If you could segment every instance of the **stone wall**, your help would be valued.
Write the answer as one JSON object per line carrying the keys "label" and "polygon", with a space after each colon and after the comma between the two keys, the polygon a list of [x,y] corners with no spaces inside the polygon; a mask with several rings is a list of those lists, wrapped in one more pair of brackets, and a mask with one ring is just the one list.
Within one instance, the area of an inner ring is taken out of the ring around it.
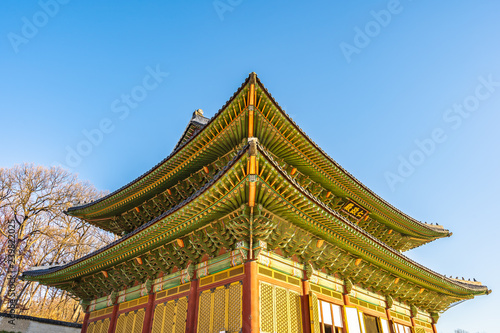
{"label": "stone wall", "polygon": [[28,333],[43,333],[47,332],[54,333],[79,333],[81,330],[81,325],[53,320],[33,317],[16,315],[14,321],[15,325],[10,324],[9,322],[12,318],[4,314],[0,314],[0,331]]}

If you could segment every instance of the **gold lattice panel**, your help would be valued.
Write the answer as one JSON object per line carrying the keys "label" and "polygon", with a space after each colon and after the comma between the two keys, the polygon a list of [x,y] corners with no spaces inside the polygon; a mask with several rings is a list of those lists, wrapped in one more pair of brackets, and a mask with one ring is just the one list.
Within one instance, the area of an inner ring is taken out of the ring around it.
{"label": "gold lattice panel", "polygon": [[184,333],[186,328],[187,311],[188,305],[188,301],[187,297],[183,297],[177,301],[176,315],[175,328],[175,333]]}
{"label": "gold lattice panel", "polygon": [[301,314],[301,307],[300,296],[298,293],[285,288],[276,286],[261,281],[260,286],[260,320],[261,332],[272,333],[276,332],[281,333],[296,332],[298,333],[302,331]]}
{"label": "gold lattice panel", "polygon": [[241,332],[242,315],[241,311],[242,301],[242,287],[241,282],[235,282],[222,286],[201,292],[199,301],[198,324],[198,332],[202,333],[206,333],[225,331],[229,333]]}
{"label": "gold lattice panel", "polygon": [[274,295],[273,297],[274,291],[274,287],[266,283],[261,283],[260,286],[260,327],[262,332],[267,332],[269,333],[274,332]]}
{"label": "gold lattice panel", "polygon": [[126,317],[125,324],[125,331],[123,332],[128,332],[132,333],[133,331],[134,325],[135,313],[131,312],[125,314],[125,319]]}
{"label": "gold lattice panel", "polygon": [[173,329],[174,323],[175,304],[174,301],[170,301],[165,304],[165,317],[164,321],[163,332],[166,332],[171,333]]}
{"label": "gold lattice panel", "polygon": [[153,318],[152,333],[184,333],[186,328],[187,308],[188,301],[187,297],[181,297],[183,298],[168,301],[168,302],[158,304],[155,308]]}
{"label": "gold lattice panel", "polygon": [[228,326],[229,332],[238,332],[242,326],[242,285],[238,283],[239,284],[233,284],[229,286],[228,309]]}
{"label": "gold lattice panel", "polygon": [[104,320],[103,321],[101,329],[101,333],[108,333],[110,323],[110,319],[108,318],[107,318]]}
{"label": "gold lattice panel", "polygon": [[[125,332],[130,333],[142,333],[143,326],[145,314],[145,309],[143,308],[141,309],[120,314],[117,321],[117,325],[115,331],[117,333]],[[95,330],[94,333],[98,333]]]}
{"label": "gold lattice panel", "polygon": [[165,305],[164,303],[160,303],[155,307],[154,311],[152,329],[152,333],[161,333],[163,332],[165,313]]}
{"label": "gold lattice panel", "polygon": [[415,333],[426,333],[425,329],[420,327],[416,327],[415,329]]}
{"label": "gold lattice panel", "polygon": [[95,326],[94,329],[95,333],[100,333],[101,331],[102,321],[98,320],[100,321],[95,322]]}
{"label": "gold lattice panel", "polygon": [[212,331],[216,332],[225,331],[225,325],[226,293],[226,288],[217,288],[213,293],[213,318]]}
{"label": "gold lattice panel", "polygon": [[289,316],[288,309],[287,290],[283,288],[279,287],[275,287],[275,295],[276,311],[275,315],[276,325],[276,333],[288,333],[288,320]]}
{"label": "gold lattice panel", "polygon": [[142,333],[143,326],[144,322],[145,314],[145,309],[141,309],[137,311],[136,314],[134,322],[134,328],[133,333]]}
{"label": "gold lattice panel", "polygon": [[210,290],[208,290],[201,293],[199,303],[199,307],[198,330],[199,333],[210,333],[211,313],[211,304],[212,294]]}
{"label": "gold lattice panel", "polygon": [[126,321],[126,317],[125,314],[120,314],[117,320],[116,329],[115,327],[115,332],[119,333],[120,332],[124,332],[125,325]]}
{"label": "gold lattice panel", "polygon": [[108,318],[105,319],[92,322],[88,325],[87,332],[88,333],[108,333],[108,331],[110,323],[110,319]]}
{"label": "gold lattice panel", "polygon": [[94,333],[95,323],[96,322],[92,322],[88,325],[87,332],[88,333]]}
{"label": "gold lattice panel", "polygon": [[295,292],[289,291],[288,296],[289,312],[290,316],[289,318],[290,328],[290,332],[300,332],[301,330],[301,326],[302,322],[301,317],[301,299],[299,294]]}
{"label": "gold lattice panel", "polygon": [[309,296],[309,302],[311,321],[311,329],[312,333],[320,333],[319,314],[319,307],[318,300],[317,296],[313,293],[311,292]]}

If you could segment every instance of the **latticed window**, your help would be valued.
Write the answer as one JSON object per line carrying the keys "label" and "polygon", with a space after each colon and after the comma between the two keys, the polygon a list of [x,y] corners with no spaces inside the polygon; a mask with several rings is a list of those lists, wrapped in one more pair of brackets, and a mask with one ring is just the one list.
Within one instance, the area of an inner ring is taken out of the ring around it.
{"label": "latticed window", "polygon": [[144,308],[137,310],[128,312],[120,314],[117,320],[116,328],[115,332],[140,333],[142,332],[145,314],[145,309]]}
{"label": "latticed window", "polygon": [[106,319],[96,321],[89,323],[87,330],[87,333],[107,333],[109,328],[110,323],[110,319],[106,317]]}
{"label": "latticed window", "polygon": [[188,297],[182,297],[182,298],[171,300],[167,302],[157,304],[155,308],[152,327],[152,333],[185,333],[187,313]]}
{"label": "latticed window", "polygon": [[[313,333],[338,333],[343,332],[344,325],[348,333],[391,333],[387,319],[374,316],[368,315],[360,311],[355,307],[351,306],[341,306],[318,299],[315,293],[311,292],[310,297],[311,326]],[[411,333],[411,329],[407,332],[402,324],[400,332],[396,328],[394,333]],[[343,315],[343,310],[345,313],[345,318]]]}
{"label": "latticed window", "polygon": [[281,287],[275,286],[261,281],[260,286],[260,326],[261,332],[274,333],[302,332],[300,294],[294,291]]}
{"label": "latticed window", "polygon": [[382,330],[379,319],[377,317],[371,316],[364,314],[363,317],[364,324],[366,333],[382,333]]}
{"label": "latticed window", "polygon": [[342,314],[342,307],[338,305],[323,301],[324,300],[318,300],[319,321],[320,325],[321,333],[338,333],[342,332],[343,325]]}
{"label": "latticed window", "polygon": [[412,333],[412,331],[410,327],[397,323],[394,323],[394,332],[397,333]]}
{"label": "latticed window", "polygon": [[207,333],[224,331],[230,333],[240,332],[242,325],[242,283],[240,281],[201,292],[199,300],[198,329],[198,333]]}

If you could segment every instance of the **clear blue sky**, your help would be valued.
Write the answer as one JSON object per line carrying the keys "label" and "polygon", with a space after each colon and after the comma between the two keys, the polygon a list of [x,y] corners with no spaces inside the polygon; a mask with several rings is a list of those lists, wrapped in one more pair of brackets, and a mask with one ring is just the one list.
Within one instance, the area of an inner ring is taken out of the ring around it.
{"label": "clear blue sky", "polygon": [[[64,164],[100,189],[112,191],[145,172],[169,154],[194,110],[201,107],[209,118],[224,104],[251,71],[255,71],[277,100],[301,127],[331,156],[373,190],[398,208],[420,220],[443,225],[455,233],[451,238],[440,240],[407,253],[410,257],[443,274],[480,280],[494,290],[493,294],[468,301],[447,311],[440,320],[438,330],[444,333],[460,328],[473,332],[498,332],[497,307],[500,302],[498,255],[498,205],[500,201],[499,158],[500,86],[499,1],[367,1],[354,3],[350,1],[257,1],[239,0],[111,2],[65,1],[56,8],[51,0],[25,1],[4,0],[0,5],[0,112],[1,134],[0,165],[6,168],[25,161],[45,165]],[[83,144],[86,132],[100,127],[108,131],[91,146]],[[79,148],[87,155],[68,163],[68,151]],[[156,80],[143,81],[152,70],[160,73]],[[427,143],[423,153],[416,141]],[[135,100],[124,100],[133,92]]]}

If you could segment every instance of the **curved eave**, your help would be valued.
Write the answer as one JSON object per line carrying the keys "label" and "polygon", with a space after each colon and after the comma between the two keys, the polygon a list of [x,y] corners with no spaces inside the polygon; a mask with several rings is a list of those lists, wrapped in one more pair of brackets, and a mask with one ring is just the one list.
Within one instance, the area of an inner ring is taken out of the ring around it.
{"label": "curved eave", "polygon": [[[101,227],[115,216],[144,202],[150,195],[155,195],[151,191],[159,190],[156,185],[152,186],[160,176],[163,169],[167,168],[176,156],[181,155],[184,149],[204,132],[209,131],[215,121],[238,96],[245,89],[252,77],[251,74],[236,92],[207,124],[190,138],[185,139],[186,131],[191,127],[189,125],[173,152],[165,159],[145,174],[116,191],[94,202],[80,206],[69,208],[67,214],[82,218]],[[257,77],[256,80],[257,84],[271,102],[275,106],[282,116],[299,134],[315,152],[316,157],[327,159],[329,166],[328,177],[335,179],[339,173],[350,181],[348,192],[357,194],[363,203],[367,203],[378,211],[372,212],[372,215],[394,227],[402,233],[421,240],[420,245],[433,240],[452,235],[448,230],[421,223],[400,211],[381,198],[344,169],[318,146],[302,130],[282,109],[263,85]],[[325,186],[333,186],[330,181]],[[126,205],[120,202],[127,201]]]}
{"label": "curved eave", "polygon": [[[266,151],[260,150],[266,161],[270,163],[280,176],[279,180],[274,179],[273,182],[281,188],[291,187],[299,193],[293,196],[294,200],[289,200],[276,191],[275,193],[281,196],[282,201],[288,204],[282,211],[291,222],[292,217],[297,225],[338,246],[342,247],[349,252],[358,256],[380,268],[387,270],[396,276],[409,280],[417,284],[439,292],[447,291],[457,297],[465,297],[469,295],[482,295],[490,292],[486,286],[450,279],[412,260],[352,223],[337,212],[328,207],[302,187],[279,166]],[[298,207],[297,203],[301,201],[295,199],[300,194],[308,201],[306,205],[311,211],[322,212],[318,214],[324,222],[312,218]],[[271,184],[259,179],[270,191],[275,190]],[[380,264],[384,261],[388,264],[384,267]],[[270,207],[265,207],[271,211],[274,210]],[[275,205],[276,200],[272,200]]]}
{"label": "curved eave", "polygon": [[[483,285],[450,279],[431,270],[413,261],[380,241],[325,205],[298,184],[264,151],[260,149],[259,160],[260,168],[267,167],[272,177],[269,183],[257,176],[257,202],[267,209],[334,245],[342,248],[381,269],[425,288],[460,299],[467,299],[474,295],[488,294],[490,291]],[[249,181],[245,171],[247,160],[245,148],[207,184],[189,199],[119,240],[99,250],[71,263],[46,270],[24,272],[22,278],[53,285],[66,282],[101,271],[183,236],[189,230],[184,227],[198,228],[235,209],[247,200],[248,186]],[[232,186],[223,185],[229,179]],[[233,196],[232,203],[226,202]],[[213,202],[206,203],[213,196]],[[240,176],[235,176],[235,172],[240,172]],[[280,200],[276,200],[273,196],[279,196]],[[309,207],[303,212],[303,207]]]}
{"label": "curved eave", "polygon": [[[217,186],[218,181],[225,179],[236,169],[238,172],[246,167],[246,160],[241,161],[249,146],[245,146],[232,161],[225,166],[216,176],[193,195],[168,211],[138,228],[132,232],[100,249],[67,264],[47,269],[26,271],[22,275],[22,279],[41,282],[50,285],[73,280],[77,278],[98,272],[125,260],[132,256],[136,256],[142,252],[158,246],[176,238],[194,227],[198,227],[220,212],[219,210],[230,206],[235,210],[241,203],[233,204],[228,202],[221,206],[220,200],[209,204],[210,198],[220,196],[220,190]],[[244,176],[234,187],[237,188],[245,182]]]}
{"label": "curved eave", "polygon": [[[150,188],[161,176],[162,169],[165,169],[176,157],[181,156],[176,164],[181,164],[190,156],[183,156],[184,150],[204,132],[208,132],[219,117],[238,97],[245,89],[251,77],[250,75],[242,84],[239,88],[217,113],[205,124],[201,124],[198,118],[193,120],[201,127],[194,135],[186,140],[184,137],[192,124],[188,124],[186,129],[173,152],[158,164],[142,175],[134,180],[111,193],[95,201],[77,206],[71,207],[65,212],[69,215],[81,218],[91,222],[95,220],[107,220],[125,211],[130,207],[125,208],[121,206],[115,209],[108,208],[125,200],[125,198],[136,197],[132,203],[128,203],[128,206],[135,204],[139,204],[144,201],[148,193],[141,194],[146,188]],[[103,213],[99,214],[91,213],[96,210]]]}
{"label": "curved eave", "polygon": [[316,157],[320,156],[327,160],[329,165],[328,175],[333,179],[337,178],[335,175],[340,173],[346,177],[351,183],[348,190],[352,193],[360,192],[356,188],[361,188],[367,195],[364,196],[364,200],[381,211],[388,212],[379,217],[383,220],[388,220],[388,216],[392,215],[394,220],[404,229],[405,225],[411,226],[416,232],[412,235],[426,239],[426,242],[432,241],[438,238],[448,237],[452,234],[450,231],[441,227],[436,227],[421,222],[413,218],[399,210],[383,199],[362,183],[346,170],[316,144],[291,118],[280,106],[257,77],[257,83],[266,96],[291,126],[295,128],[300,135],[304,138],[308,145],[314,149]]}

